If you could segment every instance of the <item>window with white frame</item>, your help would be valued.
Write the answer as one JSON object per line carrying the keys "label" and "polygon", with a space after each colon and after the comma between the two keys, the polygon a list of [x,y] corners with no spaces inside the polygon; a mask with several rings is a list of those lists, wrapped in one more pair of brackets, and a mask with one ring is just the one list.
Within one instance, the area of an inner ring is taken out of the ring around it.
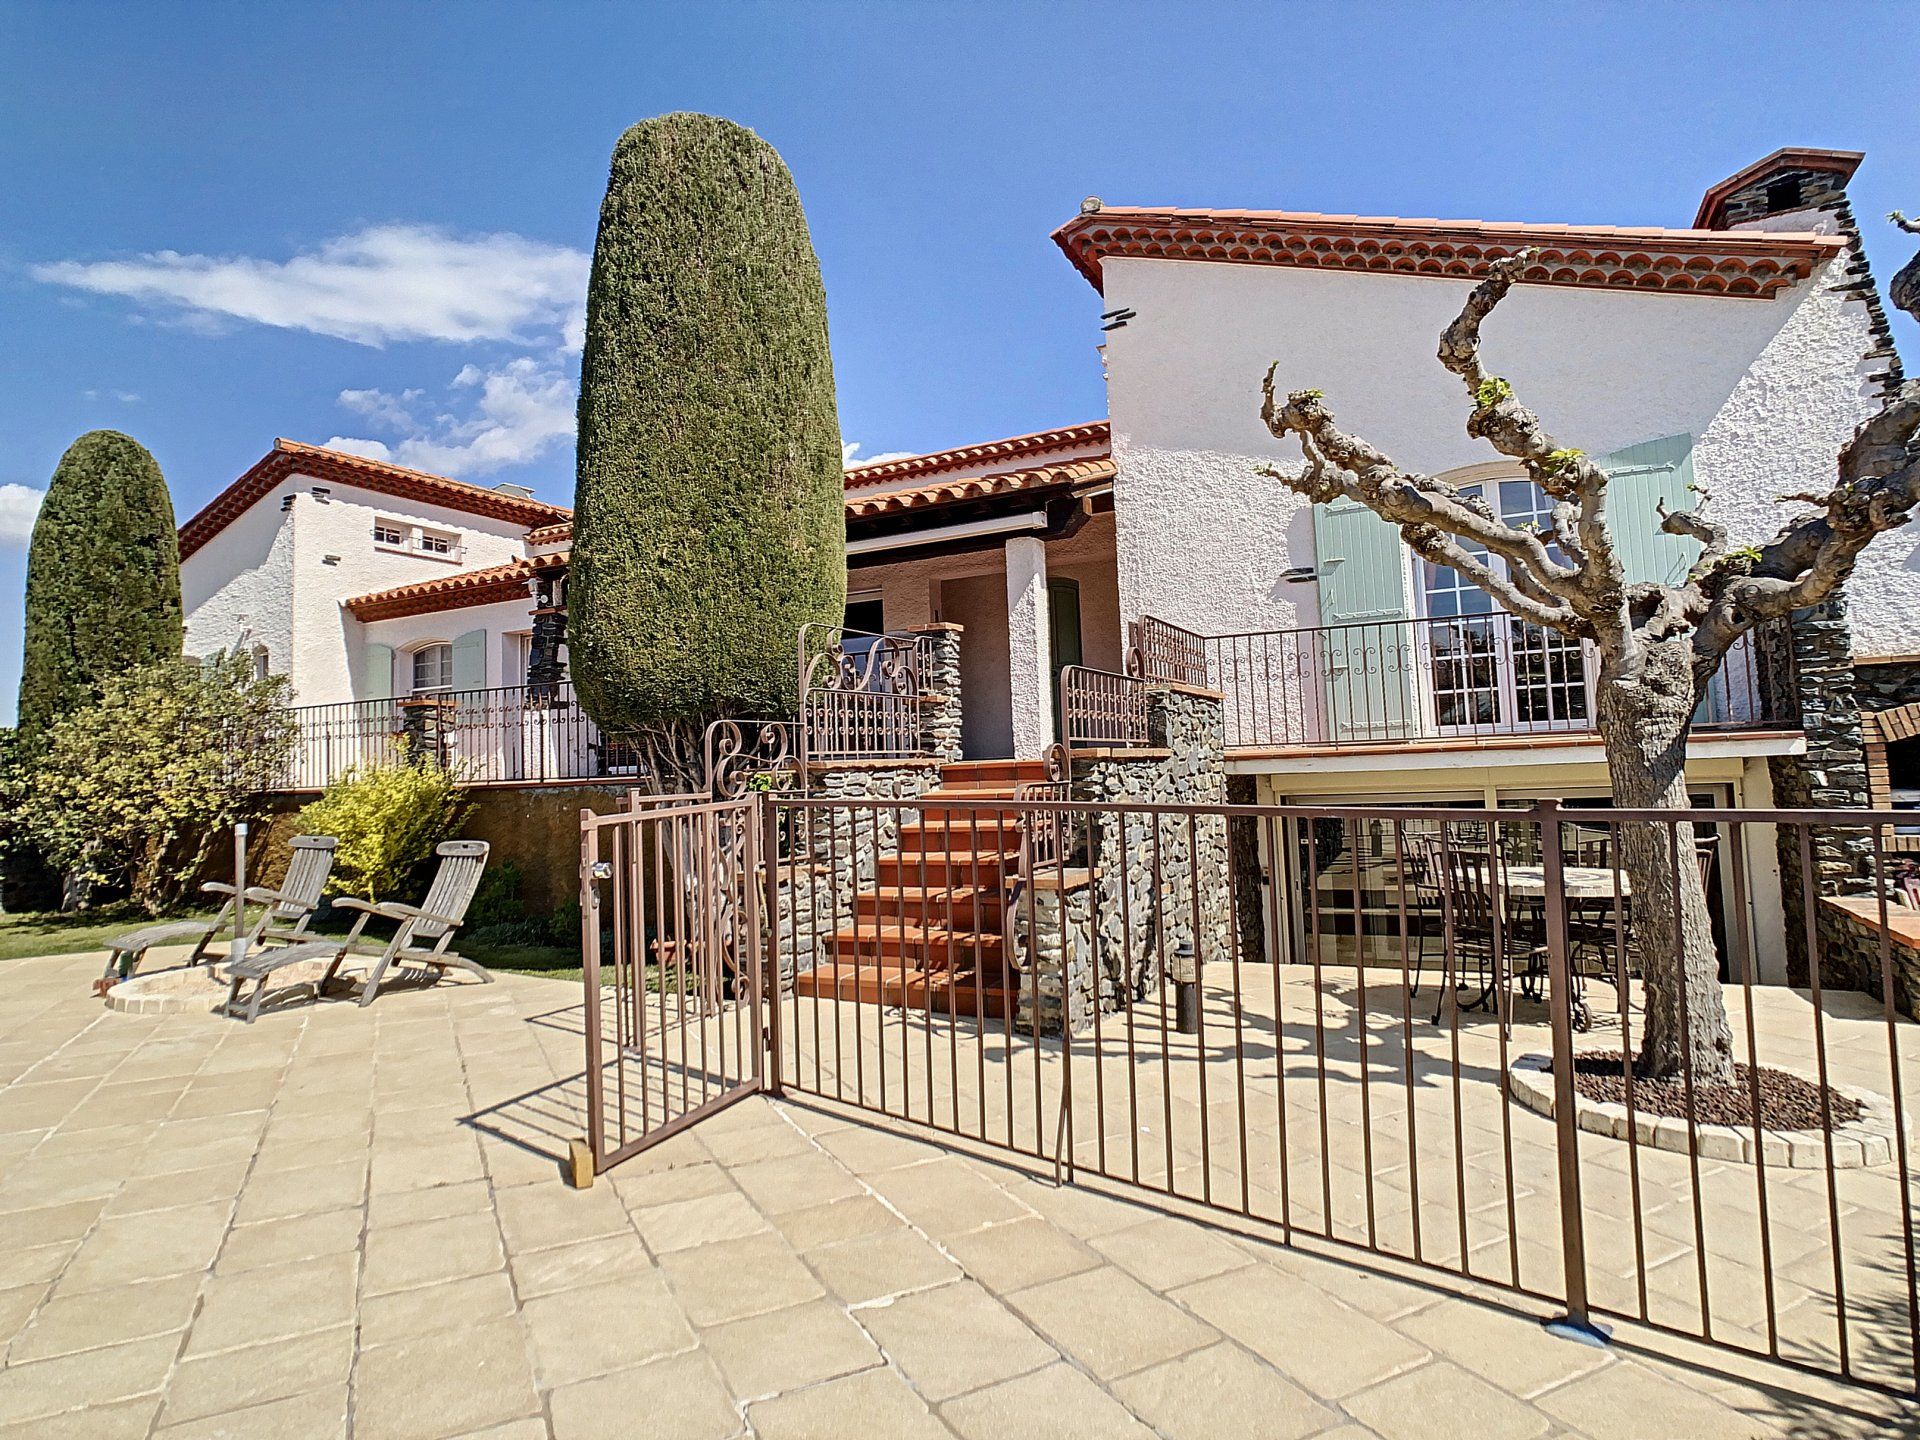
{"label": "window with white frame", "polygon": [[417,531],[416,548],[423,553],[438,556],[451,556],[456,554],[458,549],[458,537],[450,533],[430,530],[423,528]]}
{"label": "window with white frame", "polygon": [[[1426,662],[1436,724],[1442,727],[1551,728],[1581,725],[1589,720],[1589,669],[1581,642],[1505,614],[1485,592],[1453,568],[1418,561],[1419,591],[1427,626]],[[1538,532],[1552,528],[1552,501],[1531,480],[1514,477],[1458,486],[1462,496],[1484,499],[1505,523]],[[1505,572],[1505,562],[1476,546],[1466,545],[1468,552],[1497,572]],[[1565,563],[1557,546],[1549,545],[1549,555]]]}
{"label": "window with white frame", "polygon": [[411,693],[415,695],[442,693],[451,690],[453,679],[453,655],[451,643],[436,643],[420,647],[412,653],[412,678]]}
{"label": "window with white frame", "polygon": [[377,518],[373,523],[372,536],[375,544],[392,547],[404,546],[406,539],[405,530],[396,522]]}

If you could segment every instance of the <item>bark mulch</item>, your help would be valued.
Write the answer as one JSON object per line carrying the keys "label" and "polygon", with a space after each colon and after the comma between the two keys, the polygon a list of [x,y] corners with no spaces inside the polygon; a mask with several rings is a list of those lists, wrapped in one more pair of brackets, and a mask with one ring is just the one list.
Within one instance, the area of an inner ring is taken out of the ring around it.
{"label": "bark mulch", "polygon": [[[1816,1082],[1763,1066],[1757,1073],[1762,1127],[1773,1130],[1822,1130],[1821,1090]],[[1735,1063],[1735,1082],[1693,1085],[1694,1122],[1750,1128],[1754,1124],[1749,1066]],[[1574,1081],[1577,1092],[1590,1100],[1626,1105],[1627,1090],[1620,1052],[1584,1052],[1576,1056]],[[1682,1077],[1654,1080],[1634,1075],[1631,1100],[1636,1113],[1661,1117],[1687,1118],[1686,1087]],[[1827,1094],[1832,1122],[1837,1126],[1860,1118],[1862,1105],[1828,1086]]]}

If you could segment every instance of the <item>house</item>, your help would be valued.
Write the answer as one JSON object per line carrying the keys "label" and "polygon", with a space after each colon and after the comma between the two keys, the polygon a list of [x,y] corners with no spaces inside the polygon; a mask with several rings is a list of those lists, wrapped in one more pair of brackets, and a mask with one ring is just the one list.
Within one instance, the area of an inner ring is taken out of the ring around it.
{"label": "house", "polygon": [[[1466,398],[1433,357],[1435,341],[1490,258],[1532,248],[1537,258],[1487,326],[1486,356],[1557,434],[1611,470],[1614,523],[1637,579],[1684,572],[1694,542],[1658,533],[1655,510],[1705,490],[1735,535],[1770,536],[1782,496],[1824,487],[1839,447],[1902,377],[1846,196],[1857,152],[1782,149],[1709,188],[1687,229],[1112,206],[1092,199],[1052,239],[1103,299],[1109,418],[847,470],[848,626],[890,632],[935,620],[960,623],[966,755],[1038,757],[1060,732],[1056,680],[1065,665],[1122,672],[1130,624],[1146,616],[1191,634],[1226,702],[1230,770],[1248,799],[1493,805],[1516,797],[1602,798],[1606,771],[1593,723],[1594,658],[1579,645],[1514,621],[1452,572],[1415,562],[1390,527],[1356,506],[1313,506],[1257,471],[1299,461],[1258,419],[1260,376],[1277,359],[1279,388],[1321,388],[1344,423],[1410,466],[1474,488],[1511,519],[1539,517],[1540,498],[1516,467],[1465,434]],[[296,783],[311,786],[391,737],[395,705],[451,707],[455,751],[483,781],[523,785],[621,774],[632,762],[566,702],[563,632],[568,513],[508,487],[488,489],[283,441],[181,530],[189,650],[243,647],[292,680],[309,729]],[[1700,800],[1738,805],[1860,803],[1920,784],[1920,546],[1903,530],[1870,547],[1841,601],[1735,651],[1700,717],[1687,773]],[[1856,694],[1893,718],[1861,722]]]}

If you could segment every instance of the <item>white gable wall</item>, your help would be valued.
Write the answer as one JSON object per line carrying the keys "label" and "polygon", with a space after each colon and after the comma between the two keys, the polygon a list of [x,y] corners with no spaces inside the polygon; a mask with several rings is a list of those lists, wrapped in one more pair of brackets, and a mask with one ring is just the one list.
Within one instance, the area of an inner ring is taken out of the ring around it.
{"label": "white gable wall", "polygon": [[[297,705],[332,703],[357,698],[362,684],[360,653],[366,628],[341,607],[354,596],[511,562],[525,555],[525,527],[516,523],[295,474],[202,546],[182,566],[188,653],[204,654],[239,642],[267,644],[272,671],[292,678]],[[375,519],[396,520],[458,537],[461,553],[454,559],[376,546],[372,535]],[[518,629],[527,628],[531,602],[520,602]],[[498,663],[499,637],[490,637],[490,671]],[[316,486],[329,492],[324,500],[312,493]],[[446,615],[420,618],[444,622]]]}
{"label": "white gable wall", "polygon": [[[1121,600],[1125,617],[1148,613],[1212,634],[1316,624],[1315,585],[1283,581],[1284,570],[1314,563],[1310,506],[1255,470],[1263,464],[1300,465],[1299,447],[1274,440],[1259,420],[1261,375],[1278,358],[1278,389],[1321,388],[1343,428],[1367,438],[1404,466],[1434,474],[1501,457],[1463,429],[1469,406],[1462,385],[1434,358],[1439,336],[1471,288],[1469,281],[1219,263],[1113,258],[1104,263],[1106,306],[1132,308],[1138,316],[1107,337]],[[1865,309],[1831,293],[1823,272],[1772,301],[1539,286],[1518,286],[1486,324],[1484,357],[1563,442],[1599,455],[1642,440],[1687,432],[1696,438],[1695,471],[1741,542],[1771,537],[1783,517],[1772,496],[1820,483],[1850,432],[1871,409],[1859,361],[1871,344]],[[1855,622],[1882,603],[1887,556],[1877,556],[1856,582]]]}

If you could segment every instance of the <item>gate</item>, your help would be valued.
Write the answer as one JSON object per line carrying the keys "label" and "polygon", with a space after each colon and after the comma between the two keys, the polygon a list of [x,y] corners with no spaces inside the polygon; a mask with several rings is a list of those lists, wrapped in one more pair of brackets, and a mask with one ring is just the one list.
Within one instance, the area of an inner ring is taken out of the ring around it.
{"label": "gate", "polygon": [[[1175,805],[1070,801],[1057,785],[1027,785],[1008,795],[953,791],[918,799],[751,792],[737,800],[647,799],[614,816],[582,815],[592,1162],[601,1170],[748,1094],[787,1091],[868,1116],[883,1116],[1190,1206],[1226,1211],[1298,1240],[1365,1251],[1548,1304],[1591,1339],[1605,1316],[1893,1392],[1913,1393],[1920,1367],[1920,1307],[1906,1077],[1920,1061],[1920,1028],[1895,1009],[1920,974],[1893,946],[1920,896],[1920,853],[1893,812],[1697,809],[1685,814],[1601,809]],[[1732,1034],[1733,1082],[1684,1073],[1655,1084],[1617,1065],[1646,1035],[1657,915],[1703,894]],[[1799,1092],[1783,1111],[1760,1094],[1779,1082]],[[1845,866],[1850,897],[1823,895]]]}
{"label": "gate", "polygon": [[762,841],[757,796],[714,801],[695,796],[644,796],[635,791],[624,810],[604,815],[582,810],[581,894],[587,1064],[588,1144],[593,1172],[602,1171],[763,1087],[768,1038],[763,1032],[764,897],[756,892]]}

